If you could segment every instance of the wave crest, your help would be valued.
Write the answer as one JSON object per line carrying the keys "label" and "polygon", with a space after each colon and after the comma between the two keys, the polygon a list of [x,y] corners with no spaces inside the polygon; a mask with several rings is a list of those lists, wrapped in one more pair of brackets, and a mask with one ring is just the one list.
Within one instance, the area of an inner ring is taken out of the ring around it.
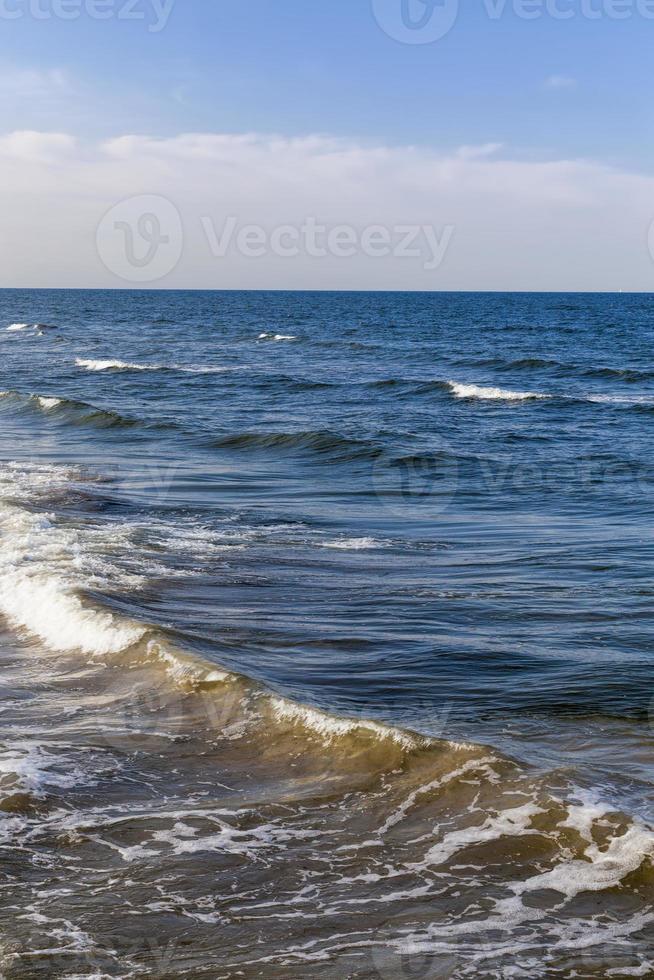
{"label": "wave crest", "polygon": [[510,390],[492,386],[482,386],[474,384],[466,384],[448,380],[447,386],[455,397],[462,399],[495,400],[509,401],[542,400],[549,399],[553,396],[545,394],[532,392]]}
{"label": "wave crest", "polygon": [[76,358],[75,365],[91,372],[121,371],[156,372],[177,372],[195,374],[211,374],[222,373],[230,369],[224,367],[207,365],[196,366],[155,364],[148,363],[142,364],[114,359],[96,359]]}
{"label": "wave crest", "polygon": [[317,453],[348,459],[363,458],[376,458],[381,451],[372,443],[350,438],[328,430],[301,430],[293,432],[267,432],[261,431],[236,433],[220,437],[211,444],[216,448],[235,450],[311,450]]}

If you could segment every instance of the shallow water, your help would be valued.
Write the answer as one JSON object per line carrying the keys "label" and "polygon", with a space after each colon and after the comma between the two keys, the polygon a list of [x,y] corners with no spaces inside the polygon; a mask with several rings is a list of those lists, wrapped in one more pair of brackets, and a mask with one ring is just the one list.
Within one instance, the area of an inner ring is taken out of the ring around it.
{"label": "shallow water", "polygon": [[654,975],[652,691],[652,471],[649,430],[654,419],[653,299],[647,296],[6,291],[0,294],[0,530],[0,652],[4,695],[0,712],[0,967],[8,978],[197,977],[613,977]]}

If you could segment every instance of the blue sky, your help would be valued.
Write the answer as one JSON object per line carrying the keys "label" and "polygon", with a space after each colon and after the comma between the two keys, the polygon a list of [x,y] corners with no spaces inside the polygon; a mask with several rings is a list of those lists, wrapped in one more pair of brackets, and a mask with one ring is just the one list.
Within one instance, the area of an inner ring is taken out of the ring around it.
{"label": "blue sky", "polygon": [[[62,0],[0,0],[0,26],[5,42],[0,59],[0,205],[7,234],[0,243],[2,285],[125,286],[135,282],[167,287],[647,290],[654,288],[654,144],[651,138],[654,0],[457,0]],[[339,242],[320,259],[304,233],[308,220],[357,239],[351,257]],[[252,255],[247,229],[254,224],[265,237],[280,229],[286,250],[267,243],[263,255]],[[412,224],[421,247],[410,262],[400,230]],[[402,4],[414,20],[424,15],[423,33],[402,26]],[[392,242],[387,255],[371,244],[380,225]],[[401,43],[427,39],[450,13],[451,24],[434,43]],[[170,243],[169,253],[147,237],[160,233]],[[142,270],[138,256],[156,255],[151,269]],[[288,256],[289,228],[301,247]],[[228,249],[215,247],[228,226]],[[126,243],[138,262],[125,265]]]}
{"label": "blue sky", "polygon": [[[481,0],[466,0],[450,33],[435,44],[406,45],[389,38],[378,26],[367,0],[177,0],[164,30],[151,34],[142,20],[36,20],[29,15],[0,25],[5,38],[3,71],[32,69],[64,72],[71,90],[50,101],[24,95],[2,101],[3,129],[41,127],[98,135],[132,132],[166,135],[186,131],[280,132],[289,135],[321,132],[387,143],[414,143],[443,147],[498,141],[513,146],[517,154],[546,156],[588,156],[631,167],[648,167],[652,161],[651,58],[654,24],[633,13],[627,20],[574,18],[560,22],[545,14],[538,20],[520,20],[509,3],[500,19],[491,21]],[[148,0],[140,0],[136,11],[155,21]],[[547,85],[554,76],[569,84]]]}

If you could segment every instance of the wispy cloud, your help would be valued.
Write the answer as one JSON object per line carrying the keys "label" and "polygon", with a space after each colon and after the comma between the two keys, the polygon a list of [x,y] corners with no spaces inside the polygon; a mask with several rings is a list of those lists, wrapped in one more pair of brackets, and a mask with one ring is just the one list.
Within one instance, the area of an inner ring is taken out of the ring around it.
{"label": "wispy cloud", "polygon": [[16,67],[0,66],[0,90],[4,97],[23,98],[27,99],[57,97],[71,93],[73,89],[72,82],[67,72],[60,68],[44,70]]}
{"label": "wispy cloud", "polygon": [[0,159],[20,161],[28,163],[49,164],[66,159],[70,159],[76,146],[76,140],[68,134],[56,133],[47,133],[25,130],[27,131],[16,131],[4,137],[0,137]]}
{"label": "wispy cloud", "polygon": [[461,159],[472,159],[483,158],[495,155],[503,148],[503,144],[498,142],[491,142],[478,145],[465,145],[460,147],[457,151],[457,156]]}
{"label": "wispy cloud", "polygon": [[552,74],[545,80],[544,87],[548,89],[555,90],[570,89],[576,87],[577,81],[574,77],[562,74]]}

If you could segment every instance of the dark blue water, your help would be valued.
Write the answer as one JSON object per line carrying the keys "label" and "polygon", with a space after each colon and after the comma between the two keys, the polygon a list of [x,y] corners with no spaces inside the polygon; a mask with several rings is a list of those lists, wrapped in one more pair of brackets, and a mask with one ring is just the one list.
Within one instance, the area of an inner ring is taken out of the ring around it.
{"label": "dark blue water", "polygon": [[[5,291],[0,301],[0,322],[56,324],[57,331],[3,333],[0,388],[84,402],[105,417],[71,403],[48,411],[5,399],[3,453],[13,459],[18,430],[20,454],[85,463],[106,471],[142,472],[141,486],[128,481],[114,505],[166,516],[189,512],[245,546],[222,573],[148,611],[188,634],[205,653],[324,705],[371,710],[396,719],[449,705],[452,717],[508,712],[597,714],[646,721],[651,697],[653,506],[651,430],[654,419],[654,300],[648,296],[469,294],[388,294]],[[158,370],[80,368],[77,359],[125,362]],[[464,390],[459,398],[451,383],[499,390]]]}

